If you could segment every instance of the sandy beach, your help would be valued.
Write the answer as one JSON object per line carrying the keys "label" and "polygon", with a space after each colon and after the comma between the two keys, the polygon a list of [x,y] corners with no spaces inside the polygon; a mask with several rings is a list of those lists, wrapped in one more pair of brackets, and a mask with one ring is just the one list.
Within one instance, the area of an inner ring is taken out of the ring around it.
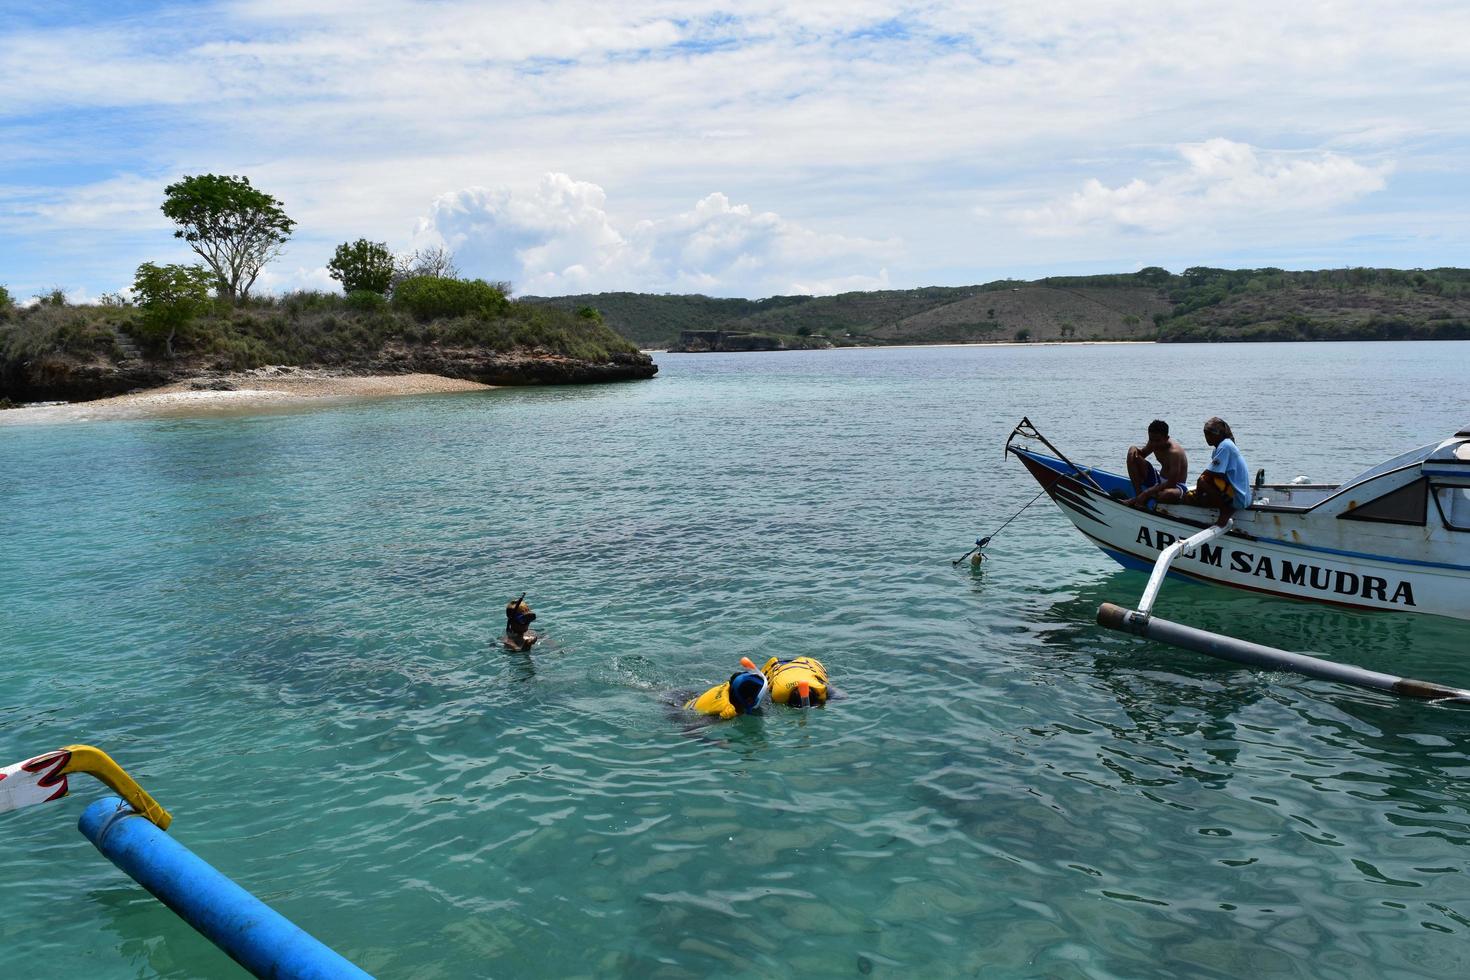
{"label": "sandy beach", "polygon": [[321,370],[284,367],[266,367],[249,371],[175,383],[157,388],[94,401],[26,406],[0,412],[0,425],[178,417],[203,417],[275,410],[290,410],[330,402],[373,397],[487,390],[492,386],[429,374],[378,375],[366,376],[343,375]]}

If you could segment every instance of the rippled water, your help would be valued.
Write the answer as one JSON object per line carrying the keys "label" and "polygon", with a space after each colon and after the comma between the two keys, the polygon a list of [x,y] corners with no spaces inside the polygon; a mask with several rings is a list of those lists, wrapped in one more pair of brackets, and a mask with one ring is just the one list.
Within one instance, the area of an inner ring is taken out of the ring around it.
{"label": "rippled water", "polygon": [[[1171,419],[1199,468],[1207,457],[1197,425],[1213,413],[1230,421],[1252,469],[1328,482],[1470,424],[1470,343],[1207,347],[1022,347],[660,356],[660,377],[647,383],[422,397],[244,418],[15,427],[0,430],[3,763],[79,740],[108,748],[177,816],[172,834],[348,957],[383,977],[542,976],[1453,976],[1470,972],[1470,714],[1284,675],[1260,675],[1097,629],[1098,602],[1136,600],[1145,578],[1117,569],[1043,499],[997,537],[982,573],[949,562],[1034,496],[1035,485],[1000,446],[1024,413],[1075,459],[1116,467],[1154,415]],[[98,855],[75,830],[75,817],[101,788],[82,777],[71,799],[6,816],[0,924],[9,976],[220,976],[236,968]],[[1170,582],[1158,610],[1168,617],[1427,679],[1470,685],[1465,624],[1340,612]],[[823,708],[697,727],[667,707],[666,694],[726,678],[741,656],[817,655],[848,697]],[[549,638],[530,658],[498,649],[503,603],[526,589]]]}

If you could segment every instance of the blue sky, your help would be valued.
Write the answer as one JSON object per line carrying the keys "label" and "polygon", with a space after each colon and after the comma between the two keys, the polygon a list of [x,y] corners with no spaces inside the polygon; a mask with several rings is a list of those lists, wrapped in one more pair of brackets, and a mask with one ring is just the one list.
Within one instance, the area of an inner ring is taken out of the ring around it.
{"label": "blue sky", "polygon": [[163,187],[185,173],[243,174],[283,201],[299,228],[258,289],[335,288],[324,267],[337,243],[366,236],[399,251],[441,243],[455,251],[463,274],[511,282],[522,295],[622,289],[752,296],[915,286],[1196,264],[1298,268],[1470,265],[1465,167],[1470,131],[1470,7],[1462,3],[1236,3],[1207,8],[1173,2],[949,2],[665,3],[280,0],[43,3],[6,1],[0,31],[0,282],[20,299],[59,286],[81,301],[126,288],[138,263],[190,260],[159,211]]}

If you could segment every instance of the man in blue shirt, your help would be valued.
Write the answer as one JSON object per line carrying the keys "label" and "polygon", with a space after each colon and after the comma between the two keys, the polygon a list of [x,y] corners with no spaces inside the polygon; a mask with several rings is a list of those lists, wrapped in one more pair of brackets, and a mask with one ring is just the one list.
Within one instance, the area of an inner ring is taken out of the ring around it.
{"label": "man in blue shirt", "polygon": [[1228,424],[1218,417],[1213,417],[1204,424],[1204,438],[1214,451],[1210,463],[1199,479],[1191,500],[1185,502],[1207,507],[1219,507],[1218,526],[1224,526],[1236,510],[1248,508],[1252,502],[1248,468],[1233,439],[1233,434]]}

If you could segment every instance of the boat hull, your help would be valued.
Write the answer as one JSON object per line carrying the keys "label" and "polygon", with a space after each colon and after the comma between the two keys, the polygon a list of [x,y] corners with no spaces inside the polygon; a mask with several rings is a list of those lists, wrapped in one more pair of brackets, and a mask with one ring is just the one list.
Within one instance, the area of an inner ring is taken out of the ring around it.
{"label": "boat hull", "polygon": [[[1281,519],[1273,517],[1272,526],[1283,538],[1256,535],[1237,529],[1178,558],[1169,574],[1267,595],[1358,609],[1419,613],[1470,620],[1470,567],[1314,547],[1299,542],[1313,539],[1296,528],[1280,529]],[[1163,549],[1205,527],[1215,514],[1200,508],[1176,506],[1161,512],[1134,509],[1109,495],[1120,477],[1077,468],[1025,449],[1011,448],[1041,486],[1083,535],[1125,567],[1150,571]]]}

